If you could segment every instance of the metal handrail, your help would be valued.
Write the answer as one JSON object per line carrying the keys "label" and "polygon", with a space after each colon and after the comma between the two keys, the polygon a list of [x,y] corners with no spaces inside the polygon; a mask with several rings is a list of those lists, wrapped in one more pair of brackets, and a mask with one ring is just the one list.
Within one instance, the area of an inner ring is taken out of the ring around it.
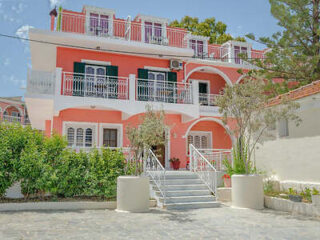
{"label": "metal handrail", "polygon": [[167,203],[166,202],[166,170],[162,165],[156,156],[151,149],[149,149],[147,155],[146,161],[144,161],[144,170],[146,174],[150,176],[153,181],[156,185],[159,190],[161,195],[163,198],[163,204]]}
{"label": "metal handrail", "polygon": [[212,192],[216,195],[217,190],[217,171],[215,167],[195,148],[192,144],[189,145],[190,157],[190,171],[196,172],[199,177],[207,186],[210,190]]}

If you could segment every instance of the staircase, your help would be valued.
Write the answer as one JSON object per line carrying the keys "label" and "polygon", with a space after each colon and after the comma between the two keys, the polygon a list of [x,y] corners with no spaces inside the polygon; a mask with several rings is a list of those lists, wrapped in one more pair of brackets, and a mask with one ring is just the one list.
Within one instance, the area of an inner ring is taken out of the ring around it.
{"label": "staircase", "polygon": [[158,200],[158,205],[162,206],[167,209],[186,209],[207,208],[218,207],[219,204],[208,188],[198,176],[196,173],[188,171],[166,171],[164,184],[162,190],[162,194],[158,187],[153,180],[149,181],[151,182],[153,196]]}

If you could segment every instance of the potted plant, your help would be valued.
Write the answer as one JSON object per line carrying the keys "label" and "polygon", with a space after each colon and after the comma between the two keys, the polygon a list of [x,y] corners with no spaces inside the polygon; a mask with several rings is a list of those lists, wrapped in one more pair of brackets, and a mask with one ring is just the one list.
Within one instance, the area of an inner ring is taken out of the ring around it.
{"label": "potted plant", "polygon": [[288,193],[289,200],[293,201],[294,202],[301,202],[302,200],[302,196],[297,193],[297,191],[292,188],[287,189],[289,190],[289,195]]}
{"label": "potted plant", "polygon": [[261,143],[261,138],[264,134],[265,130],[275,125],[280,119],[295,120],[297,125],[300,120],[295,114],[295,110],[300,106],[298,104],[289,101],[285,98],[281,99],[281,107],[268,107],[269,97],[266,93],[266,85],[263,76],[260,76],[253,71],[249,71],[245,77],[243,83],[224,87],[223,94],[215,99],[215,103],[219,107],[219,111],[222,116],[222,123],[226,126],[225,128],[233,141],[233,146],[232,163],[224,161],[228,174],[231,176],[232,192],[232,206],[256,209],[264,209],[263,179],[256,169],[255,162],[252,160],[254,151],[258,142]]}
{"label": "potted plant", "polygon": [[312,204],[316,205],[314,206],[319,206],[320,208],[320,195],[319,191],[315,188],[313,188],[312,193]]}
{"label": "potted plant", "polygon": [[231,186],[231,178],[229,174],[224,174],[222,177],[224,181],[224,187],[230,188]]}
{"label": "potted plant", "polygon": [[175,170],[179,170],[180,165],[180,161],[179,158],[176,158],[174,157],[169,160],[173,169]]}

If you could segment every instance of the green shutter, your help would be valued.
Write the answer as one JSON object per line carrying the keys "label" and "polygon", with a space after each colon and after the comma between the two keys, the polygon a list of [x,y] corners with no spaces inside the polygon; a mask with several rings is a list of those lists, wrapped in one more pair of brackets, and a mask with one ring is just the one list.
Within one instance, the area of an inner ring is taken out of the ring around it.
{"label": "green shutter", "polygon": [[169,90],[171,86],[172,90],[169,91],[168,101],[171,103],[176,103],[177,101],[177,90],[178,89],[174,90],[174,87],[176,87],[177,79],[177,73],[175,72],[168,72],[167,74],[168,82]]}
{"label": "green shutter", "polygon": [[[85,67],[85,63],[78,62],[74,62],[74,72],[73,89],[73,96],[84,96],[84,79]],[[81,74],[76,74],[79,73]]]}
{"label": "green shutter", "polygon": [[[148,82],[148,70],[146,69],[138,69],[138,89],[137,93],[138,97],[138,100],[143,101],[148,101],[148,92],[149,90],[147,86]],[[147,80],[142,80],[145,79]]]}
{"label": "green shutter", "polygon": [[118,98],[118,77],[118,66],[106,66],[106,75],[109,79],[108,78],[110,86],[109,84],[108,88],[108,98]]}

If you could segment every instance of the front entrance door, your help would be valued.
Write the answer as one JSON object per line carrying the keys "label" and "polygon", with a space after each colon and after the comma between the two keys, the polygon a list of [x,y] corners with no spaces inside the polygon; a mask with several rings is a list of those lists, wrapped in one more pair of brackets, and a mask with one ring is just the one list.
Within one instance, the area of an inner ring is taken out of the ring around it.
{"label": "front entrance door", "polygon": [[163,144],[156,146],[152,148],[152,150],[157,157],[160,162],[165,169],[166,165],[165,163],[166,155],[166,148],[164,144]]}
{"label": "front entrance door", "polygon": [[209,89],[208,89],[209,87],[208,82],[199,82],[199,103],[202,105],[208,105],[208,97]]}

